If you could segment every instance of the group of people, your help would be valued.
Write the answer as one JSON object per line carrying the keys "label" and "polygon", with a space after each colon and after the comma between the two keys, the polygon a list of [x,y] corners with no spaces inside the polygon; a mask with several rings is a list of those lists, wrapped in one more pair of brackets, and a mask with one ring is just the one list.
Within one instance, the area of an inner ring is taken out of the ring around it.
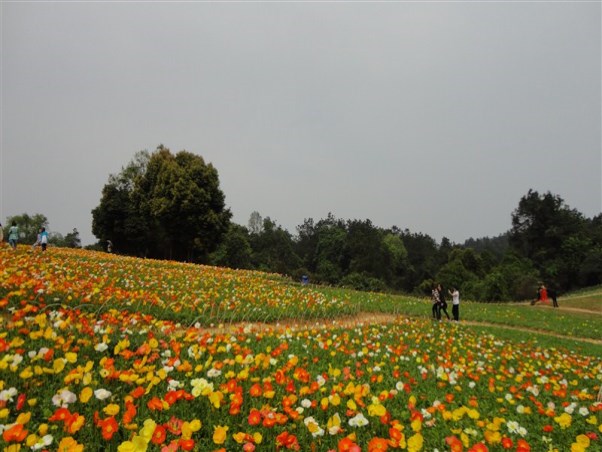
{"label": "group of people", "polygon": [[[10,247],[15,251],[19,240],[19,228],[16,222],[14,220],[11,226],[8,231],[8,240]],[[36,246],[41,246],[42,251],[46,251],[49,237],[45,227],[41,227],[38,233],[36,242],[32,245],[32,249],[35,249]],[[4,234],[2,225],[0,222],[0,243],[3,243],[4,239]]]}
{"label": "group of people", "polygon": [[[442,313],[445,313],[448,320],[451,320],[447,310],[448,303],[445,300],[445,293],[440,284],[438,284],[432,287],[432,314],[434,319],[439,320],[442,318]],[[452,297],[452,315],[454,321],[459,321],[460,294],[457,288],[452,288],[452,290],[448,290],[448,294]]]}

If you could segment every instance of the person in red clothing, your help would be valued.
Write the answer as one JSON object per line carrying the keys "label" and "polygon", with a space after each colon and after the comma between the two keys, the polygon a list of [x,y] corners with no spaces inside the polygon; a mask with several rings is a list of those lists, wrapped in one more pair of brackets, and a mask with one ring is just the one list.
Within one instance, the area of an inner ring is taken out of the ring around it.
{"label": "person in red clothing", "polygon": [[542,284],[539,291],[539,299],[544,303],[549,303],[547,290],[545,286]]}
{"label": "person in red clothing", "polygon": [[535,305],[538,302],[549,303],[548,297],[548,293],[546,288],[545,285],[541,284],[537,291],[537,295],[536,299],[531,302],[531,305]]}

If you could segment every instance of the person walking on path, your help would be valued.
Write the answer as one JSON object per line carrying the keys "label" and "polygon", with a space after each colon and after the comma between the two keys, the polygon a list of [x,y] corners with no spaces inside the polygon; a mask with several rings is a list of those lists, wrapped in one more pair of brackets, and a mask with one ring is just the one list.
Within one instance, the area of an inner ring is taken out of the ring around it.
{"label": "person walking on path", "polygon": [[433,286],[432,293],[431,292],[432,298],[431,297],[432,305],[432,313],[433,319],[439,320],[440,318],[440,303],[439,292],[437,288],[437,286]]}
{"label": "person walking on path", "polygon": [[451,289],[453,290],[448,292],[452,297],[452,314],[453,318],[455,321],[459,321],[459,316],[460,296],[459,292],[456,287]]}
{"label": "person walking on path", "polygon": [[447,311],[447,303],[445,300],[445,295],[443,290],[440,284],[439,284],[437,288],[437,289],[439,293],[440,306],[439,311],[439,318],[441,318],[441,312],[442,310],[445,314],[448,320],[450,320],[450,317]]}
{"label": "person walking on path", "polygon": [[9,230],[8,240],[10,245],[13,249],[14,250],[16,250],[16,248],[19,236],[19,229],[16,223],[16,221],[13,221],[11,226]]}

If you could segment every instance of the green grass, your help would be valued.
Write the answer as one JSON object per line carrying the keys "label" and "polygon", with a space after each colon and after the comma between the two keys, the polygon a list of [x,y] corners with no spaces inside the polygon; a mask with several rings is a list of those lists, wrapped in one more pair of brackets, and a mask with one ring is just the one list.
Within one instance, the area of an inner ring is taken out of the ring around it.
{"label": "green grass", "polygon": [[[602,339],[602,315],[562,309],[555,309],[546,305],[531,306],[524,303],[489,303],[461,302],[460,319],[466,321],[488,323],[532,330],[536,332],[579,338],[585,338],[598,340]],[[379,312],[404,315],[411,317],[431,317],[431,302],[426,298],[384,294],[368,293],[332,288],[324,289],[316,288],[328,296],[348,297],[355,307],[356,312]],[[602,293],[599,300],[594,302],[580,303],[582,299],[571,296],[559,299],[561,307],[587,309],[601,313]],[[451,314],[451,303],[447,311]]]}
{"label": "green grass", "polygon": [[602,343],[596,344],[580,340],[576,340],[561,338],[548,334],[531,331],[518,331],[511,329],[504,328],[503,326],[492,326],[466,325],[465,327],[482,334],[492,334],[498,339],[515,343],[525,343],[529,348],[536,345],[551,351],[563,348],[588,356],[602,356]]}
{"label": "green grass", "polygon": [[582,309],[594,311],[602,313],[602,286],[595,286],[595,287],[584,289],[567,294],[558,300],[560,305],[577,309]]}

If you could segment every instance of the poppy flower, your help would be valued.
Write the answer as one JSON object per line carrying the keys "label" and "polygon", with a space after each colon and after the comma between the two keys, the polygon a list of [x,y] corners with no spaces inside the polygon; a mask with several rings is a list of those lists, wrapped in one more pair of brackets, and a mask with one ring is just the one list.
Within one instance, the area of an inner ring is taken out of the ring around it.
{"label": "poppy flower", "polygon": [[214,427],[213,440],[214,443],[220,445],[224,443],[226,439],[229,428],[228,426],[224,426],[218,425]]}
{"label": "poppy flower", "polygon": [[28,432],[22,424],[17,423],[3,432],[2,436],[5,442],[9,443],[12,442],[19,443],[23,441],[27,436]]}
{"label": "poppy flower", "polygon": [[83,452],[84,448],[84,444],[79,444],[74,438],[70,437],[65,437],[61,439],[61,440],[58,446],[58,452]]}
{"label": "poppy flower", "polygon": [[119,426],[115,418],[111,416],[103,420],[100,420],[98,424],[101,429],[102,435],[103,438],[108,441],[112,439],[113,435],[119,430]]}

